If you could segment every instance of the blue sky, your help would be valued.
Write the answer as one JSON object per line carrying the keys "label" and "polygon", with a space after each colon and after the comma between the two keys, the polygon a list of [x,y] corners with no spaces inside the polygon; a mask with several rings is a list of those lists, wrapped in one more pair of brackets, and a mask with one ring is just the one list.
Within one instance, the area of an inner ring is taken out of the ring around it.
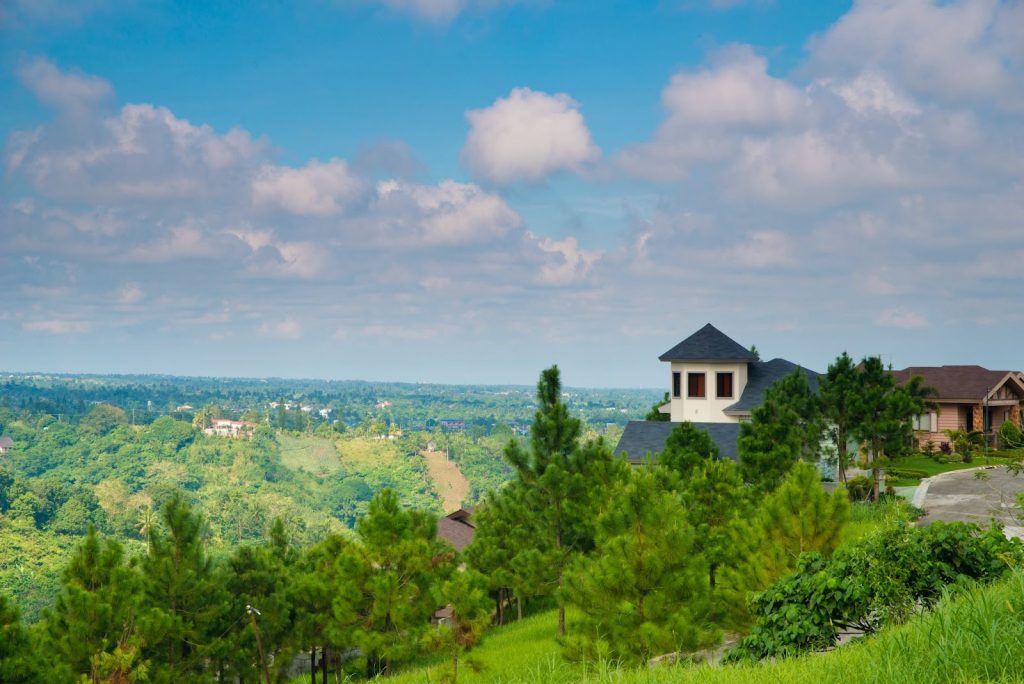
{"label": "blue sky", "polygon": [[637,2],[434,0],[180,3],[121,0],[11,0],[0,5],[0,120],[5,168],[0,196],[1,369],[533,383],[539,369],[557,361],[570,385],[659,386],[667,374],[655,357],[709,320],[746,345],[822,370],[839,352],[883,355],[897,367],[951,362],[1020,369],[1024,248],[1024,9],[1019,2],[899,0],[818,3],[728,0]]}

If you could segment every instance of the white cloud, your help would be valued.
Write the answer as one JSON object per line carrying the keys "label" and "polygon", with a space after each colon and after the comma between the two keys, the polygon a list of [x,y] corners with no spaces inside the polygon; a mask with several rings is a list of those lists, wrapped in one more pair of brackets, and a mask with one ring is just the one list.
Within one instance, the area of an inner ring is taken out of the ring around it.
{"label": "white cloud", "polygon": [[93,108],[113,94],[109,82],[99,77],[72,71],[61,71],[51,60],[39,58],[22,66],[19,72],[22,81],[41,101],[65,111],[76,111]]}
{"label": "white cloud", "polygon": [[895,307],[882,310],[876,320],[876,324],[882,327],[887,327],[905,329],[919,329],[928,327],[930,325],[928,321],[924,316],[902,307]]}
{"label": "white cloud", "polygon": [[481,11],[495,8],[504,4],[514,4],[523,0],[360,0],[365,3],[375,3],[389,8],[395,11],[409,14],[417,18],[433,23],[444,24],[449,22],[465,11]]}
{"label": "white cloud", "polygon": [[128,282],[117,293],[116,298],[119,303],[123,305],[130,305],[138,303],[144,298],[145,294],[143,289],[139,283],[135,282]]}
{"label": "white cloud", "polygon": [[371,214],[371,221],[376,218],[391,224],[393,228],[404,232],[406,238],[413,237],[426,244],[462,244],[479,242],[501,236],[521,225],[521,218],[500,196],[487,192],[475,185],[446,180],[435,186],[415,184],[397,180],[378,182],[374,210]]}
{"label": "white cloud", "polygon": [[48,319],[46,320],[39,320],[27,321],[22,323],[22,329],[33,332],[40,332],[55,335],[67,335],[87,332],[91,327],[89,322],[60,319]]}
{"label": "white cloud", "polygon": [[540,250],[555,257],[541,266],[540,278],[542,282],[554,285],[563,285],[578,282],[587,276],[593,265],[601,256],[601,252],[594,250],[585,250],[580,248],[577,238],[570,236],[560,240],[555,240],[547,237],[539,238],[531,234]]}
{"label": "white cloud", "polygon": [[600,151],[594,143],[577,103],[565,94],[551,95],[526,88],[516,88],[505,98],[499,98],[490,107],[465,112],[471,128],[460,156],[477,177],[497,183],[509,183],[522,180],[536,182],[557,171],[580,171],[600,157]]}
{"label": "white cloud", "polygon": [[[1020,59],[1024,16],[1018,3],[989,0],[955,0],[949,3],[930,0],[858,0],[850,10],[822,35],[810,41],[810,72],[833,75],[854,75],[865,70],[882,70],[892,73],[907,87],[916,92],[943,99],[984,97],[1020,107],[1023,85],[1014,65]],[[1014,32],[1017,38],[1007,40]]]}
{"label": "white cloud", "polygon": [[292,340],[301,338],[303,334],[303,330],[301,324],[293,318],[289,317],[282,320],[276,321],[264,321],[257,330],[261,336]]}
{"label": "white cloud", "polygon": [[809,101],[799,89],[784,80],[773,77],[767,73],[767,62],[763,57],[757,56],[749,46],[736,46],[717,54],[715,67],[695,71],[685,71],[675,74],[662,93],[662,102],[668,113],[667,126],[682,128],[690,126],[735,127],[763,127],[784,126],[806,118]]}
{"label": "white cloud", "polygon": [[333,158],[324,164],[313,159],[301,168],[293,168],[265,163],[252,181],[252,196],[257,205],[277,205],[292,214],[310,216],[329,216],[341,213],[347,206],[361,195],[365,187],[364,181],[354,174],[344,160]]}

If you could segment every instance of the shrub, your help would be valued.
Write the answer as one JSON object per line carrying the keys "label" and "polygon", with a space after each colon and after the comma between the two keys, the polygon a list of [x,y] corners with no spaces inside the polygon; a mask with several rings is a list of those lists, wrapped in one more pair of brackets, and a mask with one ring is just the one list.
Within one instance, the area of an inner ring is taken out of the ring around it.
{"label": "shrub", "polygon": [[934,458],[937,450],[935,442],[932,440],[927,440],[920,450],[923,455],[930,458]]}
{"label": "shrub", "polygon": [[952,446],[950,442],[946,441],[940,443],[939,448],[942,454],[948,454],[952,453]]}
{"label": "shrub", "polygon": [[873,481],[868,476],[857,476],[847,480],[846,484],[848,495],[851,501],[862,501],[867,500],[870,495],[873,488]]}
{"label": "shrub", "polygon": [[998,432],[999,442],[1001,448],[1016,448],[1024,445],[1024,434],[1016,424],[1010,421],[1005,421],[1001,426]]}
{"label": "shrub", "polygon": [[929,473],[923,470],[907,468],[890,468],[886,470],[886,476],[891,476],[895,479],[921,479],[929,477]]}

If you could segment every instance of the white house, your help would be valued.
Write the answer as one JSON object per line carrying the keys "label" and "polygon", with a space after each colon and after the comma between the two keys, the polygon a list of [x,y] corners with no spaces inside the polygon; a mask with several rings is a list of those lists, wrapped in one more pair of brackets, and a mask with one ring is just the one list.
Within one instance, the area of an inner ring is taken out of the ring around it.
{"label": "white house", "polygon": [[[670,421],[632,421],[626,426],[615,453],[627,455],[633,463],[661,451],[671,430],[681,422],[688,421],[707,431],[718,446],[722,456],[737,458],[736,444],[739,433],[739,423],[750,418],[752,410],[763,402],[765,391],[773,384],[798,368],[797,364],[779,358],[762,362],[750,350],[731,339],[709,323],[660,356],[659,360],[668,364],[669,402],[659,409],[670,414]],[[818,374],[802,368],[812,389],[816,391]]]}

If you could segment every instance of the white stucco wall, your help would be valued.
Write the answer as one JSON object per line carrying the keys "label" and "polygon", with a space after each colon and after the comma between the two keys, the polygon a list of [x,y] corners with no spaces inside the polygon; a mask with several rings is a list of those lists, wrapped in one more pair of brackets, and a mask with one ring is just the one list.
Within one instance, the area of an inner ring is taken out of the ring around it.
{"label": "white stucco wall", "polygon": [[[675,422],[681,421],[727,423],[736,423],[739,419],[724,414],[723,410],[738,401],[747,383],[747,363],[686,363],[674,362],[670,364],[669,385],[671,408],[671,420]],[[705,399],[687,398],[687,372],[705,372]],[[719,399],[716,396],[716,376],[717,372],[732,372],[734,385],[732,398]],[[671,397],[672,387],[672,376],[674,372],[681,372],[681,394],[679,398]]]}

